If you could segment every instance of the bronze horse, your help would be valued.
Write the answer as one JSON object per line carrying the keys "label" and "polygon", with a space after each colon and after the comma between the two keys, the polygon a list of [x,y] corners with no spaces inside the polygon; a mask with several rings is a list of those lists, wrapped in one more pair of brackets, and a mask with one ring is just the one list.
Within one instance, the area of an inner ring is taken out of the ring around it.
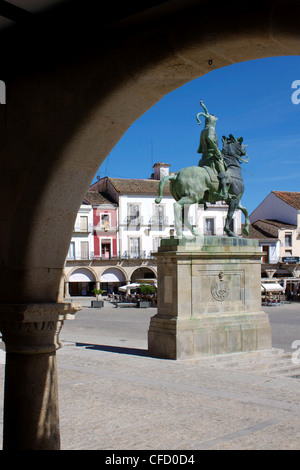
{"label": "bronze horse", "polygon": [[[230,223],[237,208],[242,211],[245,217],[245,226],[242,233],[249,235],[249,227],[250,223],[247,209],[241,205],[241,200],[244,190],[244,185],[241,173],[241,162],[248,162],[248,158],[242,138],[235,139],[231,134],[228,138],[223,136],[223,148],[221,153],[227,168],[225,175],[228,196],[224,200],[220,188],[220,182],[217,176],[217,172],[213,168],[205,166],[202,167],[196,166],[187,167],[182,169],[176,174],[163,177],[159,185],[159,196],[154,200],[158,205],[161,201],[163,196],[163,189],[168,180],[170,183],[170,190],[173,197],[176,201],[174,204],[174,219],[176,235],[182,238],[182,221],[194,236],[199,235],[184,216],[184,206],[195,204],[204,204],[204,209],[206,209],[206,203],[225,200],[229,207],[224,228],[228,236],[233,237],[236,235],[230,230]],[[241,158],[246,155],[247,159]]]}

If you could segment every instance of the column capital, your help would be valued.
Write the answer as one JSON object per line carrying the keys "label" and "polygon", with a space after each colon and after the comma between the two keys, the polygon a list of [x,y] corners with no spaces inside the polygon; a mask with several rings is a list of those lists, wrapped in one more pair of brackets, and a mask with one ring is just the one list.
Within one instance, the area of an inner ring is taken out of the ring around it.
{"label": "column capital", "polygon": [[30,354],[35,354],[50,353],[61,347],[62,345],[59,339],[59,334],[65,319],[69,319],[74,318],[75,313],[81,309],[80,304],[72,303],[26,303],[16,304],[0,304],[0,329],[3,335],[3,339],[7,353]]}

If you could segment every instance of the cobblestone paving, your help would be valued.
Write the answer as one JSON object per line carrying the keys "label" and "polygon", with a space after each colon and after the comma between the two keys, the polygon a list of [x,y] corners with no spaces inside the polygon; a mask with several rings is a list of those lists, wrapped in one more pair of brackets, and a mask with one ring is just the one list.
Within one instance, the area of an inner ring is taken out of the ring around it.
{"label": "cobblestone paving", "polygon": [[299,396],[300,382],[294,379],[263,376],[259,374],[206,367],[202,361],[166,361],[147,357],[112,353],[95,350],[85,350],[70,346],[60,351],[58,356],[59,370],[62,447],[66,449],[218,449],[298,449],[300,440],[300,415]]}
{"label": "cobblestone paving", "polygon": [[[145,338],[139,335],[124,344],[124,339],[114,337],[114,347],[103,347],[104,341],[88,346],[88,338],[92,338],[94,331],[86,334],[86,344],[70,343],[57,352],[59,384],[59,400],[62,449],[71,450],[107,449],[114,450],[187,450],[220,449],[300,449],[300,379],[269,374],[267,369],[259,367],[245,367],[245,355],[243,361],[205,361],[201,359],[174,361],[156,359],[147,356]],[[4,366],[0,364],[0,406],[2,410]],[[0,415],[0,435],[2,432],[2,411]]]}

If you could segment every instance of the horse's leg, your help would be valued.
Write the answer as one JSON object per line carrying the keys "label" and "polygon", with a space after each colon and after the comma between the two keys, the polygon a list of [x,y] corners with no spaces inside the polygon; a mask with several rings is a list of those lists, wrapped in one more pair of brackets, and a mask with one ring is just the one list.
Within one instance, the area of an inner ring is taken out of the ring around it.
{"label": "horse's leg", "polygon": [[235,211],[238,205],[239,201],[238,199],[231,199],[229,203],[229,207],[228,211],[224,228],[224,230],[227,234],[227,235],[231,237],[235,237],[236,235],[231,231],[229,227]]}
{"label": "horse's leg", "polygon": [[184,225],[186,225],[193,235],[195,235],[195,231],[191,225],[185,217],[182,218],[183,213],[185,205],[189,205],[193,204],[198,201],[196,201],[192,196],[185,196],[187,197],[182,197],[180,200],[175,203],[174,204],[174,220],[176,235],[180,237],[182,237],[182,220],[183,220]]}
{"label": "horse's leg", "polygon": [[240,200],[237,208],[241,210],[245,217],[245,227],[243,228],[243,232],[245,235],[249,235],[249,230],[250,222],[248,214],[248,210],[243,206],[242,207]]}
{"label": "horse's leg", "polygon": [[182,235],[182,209],[181,205],[177,202],[175,202],[173,206],[174,208],[174,223],[176,236],[180,237],[181,239]]}
{"label": "horse's leg", "polygon": [[155,203],[159,204],[161,202],[163,195],[163,191],[164,187],[167,182],[167,181],[172,180],[176,180],[176,175],[172,175],[168,176],[168,175],[164,177],[160,180],[159,187],[159,196],[155,199]]}

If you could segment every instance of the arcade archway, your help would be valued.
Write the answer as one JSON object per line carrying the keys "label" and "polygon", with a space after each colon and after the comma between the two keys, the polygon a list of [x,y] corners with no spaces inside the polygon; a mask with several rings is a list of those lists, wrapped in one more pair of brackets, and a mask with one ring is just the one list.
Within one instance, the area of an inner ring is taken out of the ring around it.
{"label": "arcade archway", "polygon": [[91,269],[87,268],[79,268],[74,270],[71,274],[69,278],[69,294],[72,298],[72,296],[88,296],[92,295],[92,291],[96,286],[96,279],[94,274]]}
{"label": "arcade archway", "polygon": [[118,288],[126,283],[126,276],[123,270],[122,270],[118,268],[108,268],[101,274],[100,281],[100,287],[104,292],[104,294],[109,294],[118,293]]}
{"label": "arcade archway", "polygon": [[[67,311],[72,311],[72,306],[62,302],[63,296],[62,272],[77,211],[100,164],[133,122],[168,93],[191,80],[220,67],[243,61],[273,56],[300,54],[300,34],[298,22],[300,7],[298,0],[236,2],[232,0],[216,7],[211,1],[188,0],[184,2],[168,1],[159,6],[156,1],[137,15],[110,16],[111,22],[106,17],[105,26],[99,33],[98,15],[89,8],[87,22],[82,21],[79,8],[76,18],[65,22],[59,20],[57,29],[52,16],[47,28],[30,24],[27,30],[23,28],[6,33],[2,43],[9,45],[3,52],[2,68],[8,92],[6,110],[1,109],[2,131],[2,170],[0,174],[0,186],[3,191],[1,218],[6,231],[1,238],[1,298],[0,325],[7,351],[4,424],[4,449],[58,449],[60,445],[58,424],[57,387],[55,352],[61,323]],[[43,55],[36,46],[36,37],[43,46]],[[20,243],[20,227],[22,227],[22,243]],[[50,408],[52,413],[43,413]]]}

